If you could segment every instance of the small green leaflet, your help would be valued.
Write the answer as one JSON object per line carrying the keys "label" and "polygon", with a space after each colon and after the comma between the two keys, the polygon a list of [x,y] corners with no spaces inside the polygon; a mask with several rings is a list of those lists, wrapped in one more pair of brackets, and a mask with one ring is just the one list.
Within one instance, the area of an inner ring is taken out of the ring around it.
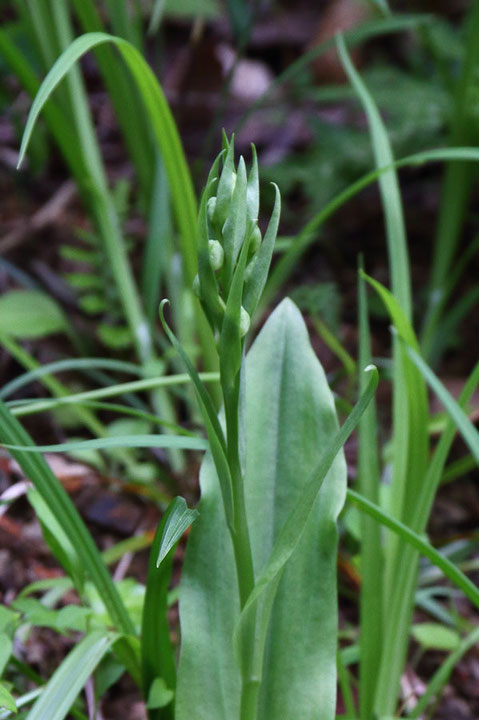
{"label": "small green leaflet", "polygon": [[176,497],[169,506],[168,510],[168,514],[161,538],[156,565],[159,566],[173,547],[183,534],[194,521],[198,515],[196,510],[188,508],[185,500],[181,497]]}

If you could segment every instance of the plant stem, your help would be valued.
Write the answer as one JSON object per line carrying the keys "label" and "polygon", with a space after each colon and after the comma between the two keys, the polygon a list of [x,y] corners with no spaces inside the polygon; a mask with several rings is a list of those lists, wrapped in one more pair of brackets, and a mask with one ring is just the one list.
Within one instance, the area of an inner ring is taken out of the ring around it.
{"label": "plant stem", "polygon": [[[227,434],[228,461],[230,468],[232,480],[233,502],[233,526],[231,534],[234,552],[239,592],[240,608],[243,609],[249,596],[254,588],[255,582],[252,550],[247,518],[244,490],[244,478],[241,468],[239,438],[240,402],[239,404],[241,375],[241,370],[236,376],[233,389],[223,385]],[[242,684],[241,693],[240,720],[254,720],[256,716],[256,709],[259,686],[259,680],[255,677],[254,666],[254,650],[256,630],[256,612],[249,617],[245,626],[241,665]]]}

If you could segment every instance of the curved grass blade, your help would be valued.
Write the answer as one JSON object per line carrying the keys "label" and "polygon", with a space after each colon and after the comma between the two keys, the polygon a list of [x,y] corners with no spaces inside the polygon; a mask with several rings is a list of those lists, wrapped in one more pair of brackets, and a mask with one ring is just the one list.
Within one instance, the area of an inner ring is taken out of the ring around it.
{"label": "curved grass blade", "polygon": [[367,500],[353,490],[347,489],[347,499],[357,505],[360,510],[368,514],[380,523],[391,530],[427,558],[437,567],[463,592],[473,605],[479,608],[479,588],[471,582],[468,577],[446,557],[440,554],[433,546],[412,530],[402,523],[392,517],[376,505]]}
{"label": "curved grass blade", "polygon": [[[170,387],[189,383],[191,379],[187,373],[153,378],[124,383],[89,391],[73,394],[58,398],[37,401],[33,401],[28,404],[12,402],[8,404],[12,414],[18,417],[55,408],[64,405],[76,404],[91,400],[95,400],[157,388]],[[219,373],[199,373],[198,376],[202,382],[219,382]]]}
{"label": "curved grass blade", "polygon": [[190,175],[176,127],[165,97],[151,69],[136,48],[123,39],[99,32],[85,34],[76,39],[60,56],[44,80],[32,105],[23,136],[19,156],[18,166],[22,162],[34,127],[39,114],[55,88],[73,65],[87,52],[104,43],[112,43],[117,46],[135,80],[150,117],[154,133],[162,154],[169,181],[177,222],[181,232],[182,251],[188,281],[192,284],[196,269],[196,202]]}
{"label": "curved grass blade", "polygon": [[99,632],[93,632],[82,639],[73,649],[55,672],[46,685],[38,699],[28,714],[26,720],[63,720],[67,715],[71,706],[87,680],[118,636]]}
{"label": "curved grass blade", "polygon": [[[351,30],[345,32],[344,36],[351,47],[361,43],[372,37],[415,29],[434,20],[434,16],[425,14],[409,14],[395,15],[390,17],[370,20]],[[249,117],[262,106],[270,98],[277,88],[294,77],[310,64],[314,60],[335,46],[335,37],[321,43],[307,52],[302,54],[299,59],[289,65],[286,70],[279,74],[263,94],[251,105],[237,126],[237,133],[243,127]]]}
{"label": "curved grass blade", "polygon": [[275,265],[268,279],[262,299],[261,304],[264,308],[271,301],[276,293],[288,278],[307,249],[317,239],[320,227],[338,210],[348,201],[384,174],[395,168],[399,169],[405,167],[419,167],[428,162],[462,160],[472,162],[479,162],[479,149],[474,147],[464,147],[462,148],[446,148],[423,151],[398,160],[393,163],[369,172],[350,185],[327,203],[325,207],[309,221],[288,249]]}
{"label": "curved grass blade", "polygon": [[141,367],[131,363],[103,358],[71,358],[48,363],[21,375],[5,385],[0,389],[0,399],[4,399],[15,392],[22,387],[47,374],[51,374],[73,370],[106,369],[136,375],[142,375],[143,371]]}

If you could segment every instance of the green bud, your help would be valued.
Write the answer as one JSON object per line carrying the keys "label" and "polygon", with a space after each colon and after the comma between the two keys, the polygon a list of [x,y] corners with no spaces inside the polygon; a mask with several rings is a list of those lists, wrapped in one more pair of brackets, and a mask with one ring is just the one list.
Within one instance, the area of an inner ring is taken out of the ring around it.
{"label": "green bud", "polygon": [[208,220],[212,225],[214,222],[214,217],[216,206],[217,201],[215,196],[213,196],[208,199],[206,207],[207,211],[207,216]]}
{"label": "green bud", "polygon": [[198,274],[196,274],[193,281],[193,291],[198,298],[200,298],[200,282]]}
{"label": "green bud", "polygon": [[240,315],[240,337],[244,337],[248,331],[250,327],[251,321],[250,316],[246,310],[241,306]]}
{"label": "green bud", "polygon": [[224,250],[219,241],[210,239],[208,244],[209,248],[209,257],[211,266],[214,271],[218,270],[222,267],[224,259]]}
{"label": "green bud", "polygon": [[262,238],[261,232],[257,224],[250,237],[249,254],[254,256],[261,246]]}
{"label": "green bud", "polygon": [[235,189],[237,177],[237,172],[233,171],[231,175],[231,196],[232,198]]}

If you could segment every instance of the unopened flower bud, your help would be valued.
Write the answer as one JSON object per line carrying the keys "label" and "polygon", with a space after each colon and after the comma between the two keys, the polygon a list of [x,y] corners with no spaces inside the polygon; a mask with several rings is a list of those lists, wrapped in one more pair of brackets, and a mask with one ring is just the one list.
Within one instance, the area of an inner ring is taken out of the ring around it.
{"label": "unopened flower bud", "polygon": [[233,195],[236,184],[237,177],[237,173],[233,171],[231,175],[231,198]]}
{"label": "unopened flower bud", "polygon": [[222,267],[224,259],[224,251],[219,241],[215,240],[209,240],[209,257],[211,266],[214,271],[218,270]]}
{"label": "unopened flower bud", "polygon": [[196,274],[193,281],[193,291],[198,298],[200,297],[200,282],[198,274]]}
{"label": "unopened flower bud", "polygon": [[216,197],[214,196],[208,199],[206,207],[208,220],[212,225],[214,221],[214,217],[216,206]]}
{"label": "unopened flower bud", "polygon": [[240,337],[244,337],[248,331],[250,327],[251,321],[250,316],[246,310],[241,306],[240,317]]}

